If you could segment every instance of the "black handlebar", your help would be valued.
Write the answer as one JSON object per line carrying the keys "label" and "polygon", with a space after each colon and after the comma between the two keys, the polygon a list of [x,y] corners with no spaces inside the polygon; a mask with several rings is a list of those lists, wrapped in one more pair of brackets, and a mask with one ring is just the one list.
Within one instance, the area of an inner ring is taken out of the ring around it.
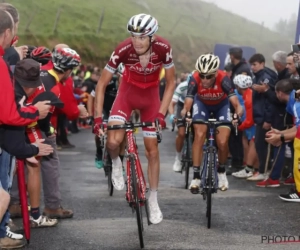
{"label": "black handlebar", "polygon": [[[147,127],[151,127],[153,126],[153,122],[142,122],[138,123],[126,122],[125,124],[113,125],[107,126],[107,130],[112,130],[125,129],[132,129],[142,127],[140,128]],[[155,123],[156,133],[158,143],[160,143],[162,140],[161,129],[160,131],[159,122],[157,118],[154,123]]]}

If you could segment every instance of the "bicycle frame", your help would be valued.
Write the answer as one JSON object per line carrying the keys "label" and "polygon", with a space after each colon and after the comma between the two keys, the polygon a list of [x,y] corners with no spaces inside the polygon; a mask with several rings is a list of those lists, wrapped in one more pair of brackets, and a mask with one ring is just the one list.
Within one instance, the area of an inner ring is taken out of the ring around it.
{"label": "bicycle frame", "polygon": [[[217,149],[215,145],[215,137],[214,139],[215,134],[215,130],[216,130],[214,122],[217,121],[214,119],[209,119],[207,124],[209,129],[208,144],[206,148],[205,156],[203,164],[203,169],[201,175],[201,187],[203,184],[203,188],[210,188],[206,186],[208,175],[208,170],[209,156],[211,152],[215,155],[216,155],[217,151]],[[216,165],[216,157],[214,157],[213,164],[213,168],[212,168],[214,176],[213,180],[214,182],[214,187],[215,185],[214,191],[217,192],[218,182],[217,172]]]}
{"label": "bicycle frame", "polygon": [[[137,147],[133,134],[133,129],[126,129],[127,149],[127,156],[126,154],[127,162],[127,168],[126,170],[127,180],[131,180],[131,174],[135,174],[137,175],[138,189],[139,201],[141,202],[145,202],[146,198],[145,193],[146,195],[146,183],[142,169],[140,161],[138,155]],[[133,203],[133,199],[131,189],[131,185],[127,185],[127,191],[126,196],[129,203]],[[131,173],[131,169],[129,157],[130,154],[135,160],[135,169],[136,173]]]}

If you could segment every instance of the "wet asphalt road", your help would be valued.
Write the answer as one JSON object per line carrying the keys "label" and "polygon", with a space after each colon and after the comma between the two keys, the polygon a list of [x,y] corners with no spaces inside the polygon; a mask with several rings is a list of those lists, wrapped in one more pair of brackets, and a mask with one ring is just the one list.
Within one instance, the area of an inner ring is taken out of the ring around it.
{"label": "wet asphalt road", "polygon": [[[145,226],[144,240],[146,249],[228,249],[232,250],[237,249],[300,249],[300,243],[270,244],[262,241],[262,237],[283,236],[297,236],[297,241],[300,234],[300,204],[282,202],[278,197],[278,193],[284,193],[289,189],[283,185],[279,188],[257,188],[253,183],[229,177],[230,186],[228,191],[218,193],[213,195],[212,223],[210,230],[206,228],[205,203],[200,195],[193,195],[188,191],[184,189],[184,175],[172,172],[172,166],[174,158],[174,149],[175,133],[168,130],[163,132],[163,140],[160,145],[161,163],[161,173],[158,200],[165,219],[158,225]],[[74,219],[61,220],[55,228],[33,229],[31,233],[31,243],[25,249],[52,250],[133,249],[139,249],[139,243],[135,216],[125,200],[125,191],[115,191],[113,197],[109,196],[107,190],[107,180],[103,170],[99,170],[94,167],[94,159],[95,149],[93,136],[90,130],[82,130],[77,134],[71,135],[69,139],[77,148],[59,151],[61,166],[61,189],[64,207],[74,210]],[[146,168],[142,137],[140,132],[137,136],[137,140],[145,174]],[[17,224],[21,225],[21,220],[16,220]],[[281,239],[277,237],[277,242]]]}

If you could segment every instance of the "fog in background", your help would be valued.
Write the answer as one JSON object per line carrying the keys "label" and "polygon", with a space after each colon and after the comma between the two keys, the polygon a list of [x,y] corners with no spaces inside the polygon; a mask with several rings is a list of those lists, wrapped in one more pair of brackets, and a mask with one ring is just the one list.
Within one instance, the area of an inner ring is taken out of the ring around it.
{"label": "fog in background", "polygon": [[275,24],[281,19],[289,19],[293,13],[294,14],[298,15],[299,3],[300,0],[202,0],[206,2],[214,3],[221,8],[225,9],[239,15],[258,23],[264,22],[264,26],[269,28],[273,30],[275,29]]}

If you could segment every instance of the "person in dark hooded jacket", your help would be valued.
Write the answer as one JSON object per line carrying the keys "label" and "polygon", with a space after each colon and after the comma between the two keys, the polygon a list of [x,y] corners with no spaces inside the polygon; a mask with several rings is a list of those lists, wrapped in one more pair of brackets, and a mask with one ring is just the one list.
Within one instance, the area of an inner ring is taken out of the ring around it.
{"label": "person in dark hooded jacket", "polygon": [[[270,149],[267,144],[265,140],[265,136],[267,131],[271,128],[273,119],[276,109],[274,105],[268,98],[264,93],[260,93],[253,88],[253,118],[256,125],[255,144],[260,164],[259,167],[259,172],[254,174],[250,179],[253,181],[261,181],[265,179],[265,174],[268,162],[267,161],[267,157],[269,153]],[[266,67],[265,66],[265,57],[261,54],[254,54],[249,60],[253,74],[254,74],[253,81],[254,84],[262,85],[267,84],[272,91],[275,91],[275,84],[277,80],[277,76],[276,72]]]}
{"label": "person in dark hooded jacket", "polygon": [[[227,170],[227,175],[230,175],[232,171],[237,171],[244,168],[242,165],[243,161],[243,147],[242,140],[243,134],[239,130],[238,135],[235,134],[235,130],[233,129],[232,128],[229,140],[229,148],[232,158],[232,165],[234,165],[236,169],[232,169],[232,168]],[[236,75],[242,74],[251,76],[252,78],[252,72],[251,74],[250,68],[246,61],[243,57],[243,52],[242,48],[238,47],[232,47],[234,48],[230,48],[228,52],[230,57],[231,65],[231,75],[230,77],[232,81]],[[228,160],[228,166],[231,166],[231,157],[229,157]],[[231,113],[234,113],[234,109],[231,104],[230,109],[231,109]]]}

